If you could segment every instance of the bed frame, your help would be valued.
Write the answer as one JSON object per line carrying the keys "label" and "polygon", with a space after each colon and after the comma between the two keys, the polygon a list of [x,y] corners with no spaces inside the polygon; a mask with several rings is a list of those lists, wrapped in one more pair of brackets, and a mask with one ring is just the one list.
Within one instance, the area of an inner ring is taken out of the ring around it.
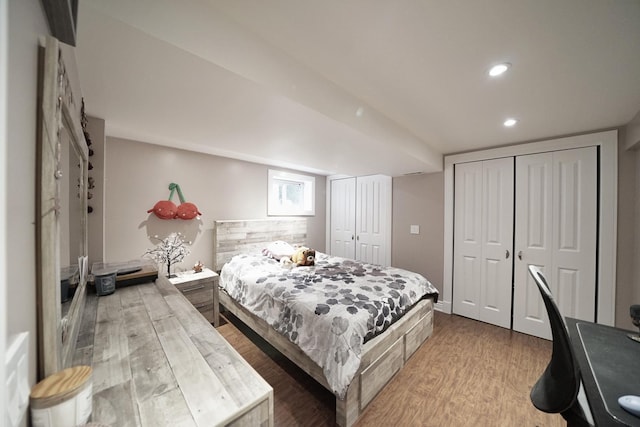
{"label": "bed frame", "polygon": [[[364,344],[361,356],[361,365],[349,387],[344,400],[336,398],[336,424],[340,426],[352,426],[376,395],[400,370],[409,358],[433,332],[433,302],[430,298],[420,301],[407,313],[383,333]],[[284,240],[290,243],[304,244],[306,239],[306,219],[291,219],[246,220],[236,221],[216,221],[214,229],[214,249],[215,269],[219,271],[225,263],[234,255],[250,249],[260,249],[267,241]],[[219,297],[222,305],[323,386],[330,390],[321,368],[296,346],[265,322],[234,301],[228,294],[221,289]]]}

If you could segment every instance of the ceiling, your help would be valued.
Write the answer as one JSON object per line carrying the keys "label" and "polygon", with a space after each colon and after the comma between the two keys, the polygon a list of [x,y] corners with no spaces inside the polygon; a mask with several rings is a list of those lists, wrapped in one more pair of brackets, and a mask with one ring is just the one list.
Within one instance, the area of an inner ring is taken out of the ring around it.
{"label": "ceiling", "polygon": [[[393,176],[442,170],[442,155],[621,126],[625,126],[640,112],[640,0],[333,0],[313,1],[287,0],[80,0],[76,57],[88,115],[105,118],[107,135],[323,174],[361,175],[381,172]],[[513,65],[506,74],[493,79],[486,74],[492,65],[505,61]],[[508,116],[520,120],[512,129],[501,125]]]}

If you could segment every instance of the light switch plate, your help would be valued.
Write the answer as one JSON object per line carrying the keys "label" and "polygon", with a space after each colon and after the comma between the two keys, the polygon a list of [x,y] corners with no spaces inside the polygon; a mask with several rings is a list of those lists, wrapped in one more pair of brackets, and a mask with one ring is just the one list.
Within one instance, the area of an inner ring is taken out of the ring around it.
{"label": "light switch plate", "polygon": [[29,353],[28,341],[29,335],[27,331],[14,336],[7,348],[6,355],[6,373],[5,396],[7,400],[6,405],[6,425],[12,427],[19,426],[27,411],[30,391],[28,375]]}
{"label": "light switch plate", "polygon": [[411,225],[410,228],[410,234],[419,234],[420,232],[419,228],[420,229],[419,225]]}

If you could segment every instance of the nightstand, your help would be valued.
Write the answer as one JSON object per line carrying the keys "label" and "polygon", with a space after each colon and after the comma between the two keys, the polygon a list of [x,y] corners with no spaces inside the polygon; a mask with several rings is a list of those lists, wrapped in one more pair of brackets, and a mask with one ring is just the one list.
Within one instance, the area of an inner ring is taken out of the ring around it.
{"label": "nightstand", "polygon": [[219,277],[217,273],[205,267],[201,272],[197,273],[191,270],[185,272],[177,273],[176,276],[168,279],[170,283],[174,285],[208,321],[216,327],[219,327],[219,310],[218,281]]}

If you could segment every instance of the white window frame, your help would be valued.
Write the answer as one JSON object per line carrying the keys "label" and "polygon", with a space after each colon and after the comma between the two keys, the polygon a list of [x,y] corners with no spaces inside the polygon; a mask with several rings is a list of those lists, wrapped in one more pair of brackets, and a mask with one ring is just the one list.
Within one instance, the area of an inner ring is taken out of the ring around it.
{"label": "white window frame", "polygon": [[[311,216],[315,215],[315,177],[287,172],[269,169],[268,174],[268,216]],[[303,186],[303,204],[298,206],[286,206],[282,205],[278,197],[277,186],[279,181],[286,181],[296,183]]]}

